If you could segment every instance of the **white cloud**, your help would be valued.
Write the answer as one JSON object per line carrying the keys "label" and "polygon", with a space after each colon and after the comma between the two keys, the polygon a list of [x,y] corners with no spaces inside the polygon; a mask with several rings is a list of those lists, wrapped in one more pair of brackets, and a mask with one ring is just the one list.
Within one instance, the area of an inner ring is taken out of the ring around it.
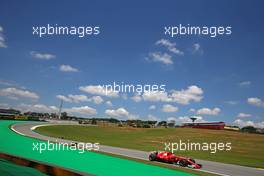
{"label": "white cloud", "polygon": [[86,102],[91,101],[95,103],[96,104],[101,104],[104,100],[99,96],[94,96],[89,98],[85,95],[75,95],[69,94],[68,96],[60,95],[55,96],[57,97],[57,98],[66,102],[75,103]]}
{"label": "white cloud", "polygon": [[252,115],[251,114],[243,113],[239,113],[237,116],[237,118],[245,118],[252,117]]}
{"label": "white cloud", "polygon": [[200,44],[199,43],[195,43],[193,46],[194,50],[194,52],[199,51],[200,47]]}
{"label": "white cloud", "polygon": [[[59,109],[55,106],[50,106],[42,104],[21,104],[16,107],[16,108],[24,112],[31,111],[36,112],[40,112],[45,113],[43,112],[52,113],[58,113]],[[75,115],[89,116],[90,115],[96,115],[97,113],[96,109],[92,108],[88,106],[82,106],[80,107],[75,107],[67,108],[63,108],[62,111],[64,111],[70,114]]]}
{"label": "white cloud", "polygon": [[172,106],[174,105],[167,104],[165,105],[163,105],[162,110],[164,112],[170,113],[171,112],[177,112],[178,111],[178,107]]}
{"label": "white cloud", "polygon": [[100,96],[95,96],[91,97],[91,100],[96,104],[100,104],[104,101],[102,97]]}
{"label": "white cloud", "polygon": [[201,54],[202,56],[203,52],[203,49],[202,49],[200,44],[199,43],[195,43],[194,45],[193,43],[192,53],[194,54],[198,53],[196,54]]}
{"label": "white cloud", "polygon": [[105,115],[106,114],[109,116],[113,117],[126,118],[130,120],[138,119],[141,118],[137,115],[129,113],[125,108],[121,107],[115,110],[116,109],[108,109],[105,111]]}
{"label": "white cloud", "polygon": [[4,31],[2,26],[0,26],[0,48],[7,48],[7,47],[4,35],[3,36],[3,31]]}
{"label": "white cloud", "polygon": [[174,90],[172,92],[171,97],[173,100],[173,102],[176,102],[180,104],[184,104],[184,105],[188,104],[192,101],[197,102],[201,101],[202,97],[203,99],[202,93],[203,95],[203,90],[197,86],[195,85],[191,85],[193,86],[189,86],[186,90],[182,90],[178,91]]}
{"label": "white cloud", "polygon": [[128,99],[128,95],[124,93],[124,94],[121,95],[121,99],[122,97],[125,101],[126,100]]}
{"label": "white cloud", "polygon": [[39,99],[39,96],[35,93],[27,90],[21,89],[10,87],[11,88],[6,88],[0,89],[0,95],[3,96],[8,96],[6,97],[16,99],[20,98],[23,98],[36,99],[34,100]]}
{"label": "white cloud", "polygon": [[70,114],[76,114],[84,116],[83,115],[87,116],[85,115],[89,116],[92,115],[96,115],[97,113],[96,109],[93,108],[88,106],[83,106],[79,107],[65,108],[62,110],[65,111]]}
{"label": "white cloud", "polygon": [[88,100],[87,96],[83,95],[75,95],[69,94],[68,97],[74,102],[83,102],[88,101]]}
{"label": "white cloud", "polygon": [[195,113],[197,111],[193,108],[189,109],[189,112]]}
{"label": "white cloud", "polygon": [[168,93],[167,92],[159,91],[146,91],[148,92],[144,92],[142,96],[145,101],[146,101],[158,102],[156,101],[168,102],[172,100],[168,97]]}
{"label": "white cloud", "polygon": [[157,117],[153,115],[149,114],[147,117],[147,120],[154,121],[158,121],[161,120]]}
{"label": "white cloud", "polygon": [[67,96],[61,95],[57,95],[56,97],[61,100],[63,100],[63,101],[72,103],[72,102],[76,103],[89,101],[88,97],[85,95],[74,95],[70,94]]}
{"label": "white cloud", "polygon": [[173,43],[168,40],[164,39],[160,39],[155,43],[156,45],[165,46],[166,48],[170,53],[171,54],[166,53],[156,52],[150,52],[147,57],[146,60],[154,62],[158,62],[167,65],[172,65],[174,63],[172,59],[172,54],[180,55],[184,55],[184,52],[180,51],[177,47],[176,49],[176,43]]}
{"label": "white cloud", "polygon": [[255,123],[255,126],[258,128],[264,128],[264,121],[261,122],[257,123]]}
{"label": "white cloud", "polygon": [[155,102],[159,101],[164,102],[175,102],[181,104],[186,105],[193,101],[194,102],[198,102],[202,100],[203,96],[203,90],[197,86],[195,85],[191,85],[193,86],[190,86],[186,89],[178,90],[172,90],[170,94],[169,94],[166,92],[158,91],[154,91],[144,92],[142,96],[145,101],[151,101]]}
{"label": "white cloud", "polygon": [[112,102],[110,101],[106,101],[106,105],[107,105],[111,107],[113,106]]}
{"label": "white cloud", "polygon": [[155,52],[151,52],[150,54],[149,52],[149,58],[148,56],[147,60],[155,62],[159,62],[166,65],[170,65],[173,64],[172,56],[166,53]]}
{"label": "white cloud", "polygon": [[8,81],[4,80],[0,80],[0,85],[7,86],[14,86],[17,85],[13,82]]}
{"label": "white cloud", "polygon": [[62,95],[57,95],[56,98],[59,98],[57,99],[62,100],[66,102],[73,102],[71,99],[66,96]]}
{"label": "white cloud", "polygon": [[258,122],[249,121],[245,121],[240,119],[236,119],[233,123],[235,125],[240,126],[238,127],[252,126],[258,128],[264,128],[264,121],[260,122],[256,123]]}
{"label": "white cloud", "polygon": [[114,117],[128,117],[129,116],[129,112],[124,108],[120,107],[122,108],[115,109],[117,110],[112,109],[108,109],[104,112],[108,115]]}
{"label": "white cloud", "polygon": [[221,109],[216,107],[216,108],[211,109],[209,108],[202,108],[196,111],[196,114],[201,115],[218,115],[221,111]]}
{"label": "white cloud", "polygon": [[54,113],[58,112],[58,108],[55,106],[49,106],[42,104],[27,104],[21,103],[23,104],[18,105],[16,108],[24,112],[29,112],[27,111],[35,112],[50,113]]}
{"label": "white cloud", "polygon": [[229,100],[231,101],[225,101],[226,104],[233,105],[237,105],[238,103],[239,102],[235,101]]}
{"label": "white cloud", "polygon": [[9,105],[6,103],[0,103],[0,108],[9,108]]}
{"label": "white cloud", "polygon": [[264,100],[263,102],[260,98],[254,97],[250,98],[248,98],[247,102],[252,105],[259,107],[264,107]]}
{"label": "white cloud", "polygon": [[78,69],[73,67],[69,65],[60,65],[59,70],[63,72],[78,72],[79,70]]}
{"label": "white cloud", "polygon": [[246,87],[244,86],[250,86],[251,84],[251,82],[249,81],[242,81],[244,82],[240,82],[239,85],[240,86],[244,87],[242,86]]}
{"label": "white cloud", "polygon": [[140,95],[137,94],[132,97],[131,98],[132,100],[136,102],[140,102],[142,99]]}
{"label": "white cloud", "polygon": [[149,110],[155,110],[156,108],[156,106],[155,105],[151,105],[150,107],[149,105]]}
{"label": "white cloud", "polygon": [[134,120],[139,119],[141,118],[137,115],[133,114],[129,114],[129,116],[127,118],[130,120]]}
{"label": "white cloud", "polygon": [[31,51],[30,54],[32,57],[37,59],[44,60],[48,60],[56,58],[56,56],[52,54],[46,53],[42,53],[35,51]]}
{"label": "white cloud", "polygon": [[80,90],[87,93],[92,94],[105,96],[110,97],[117,97],[119,96],[118,92],[116,92],[110,89],[108,89],[105,87],[98,85],[89,85],[87,86],[83,86],[79,87],[79,91]]}
{"label": "white cloud", "polygon": [[154,44],[164,46],[171,52],[178,55],[184,55],[184,52],[183,52],[176,48],[176,43],[170,42],[169,40],[163,39],[161,39],[159,40]]}

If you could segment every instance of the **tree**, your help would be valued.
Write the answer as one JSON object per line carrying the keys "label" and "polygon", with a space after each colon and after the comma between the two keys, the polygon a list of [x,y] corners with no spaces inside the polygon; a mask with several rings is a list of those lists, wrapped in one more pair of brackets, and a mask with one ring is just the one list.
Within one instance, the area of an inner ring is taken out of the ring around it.
{"label": "tree", "polygon": [[251,126],[246,126],[242,128],[241,131],[244,132],[252,133],[256,133],[257,129],[255,127]]}
{"label": "tree", "polygon": [[149,128],[152,127],[148,124],[145,124],[141,127],[145,128]]}
{"label": "tree", "polygon": [[91,122],[92,125],[96,125],[97,123],[96,119],[93,118]]}
{"label": "tree", "polygon": [[174,121],[176,120],[171,120],[167,122],[168,127],[175,127],[176,122]]}
{"label": "tree", "polygon": [[112,123],[119,123],[119,120],[118,120],[114,118],[109,118],[111,119],[105,119]]}
{"label": "tree", "polygon": [[67,119],[67,112],[62,112],[61,115],[61,119]]}
{"label": "tree", "polygon": [[164,126],[167,127],[167,122],[166,121],[162,121],[161,122],[160,121],[158,125],[160,126]]}

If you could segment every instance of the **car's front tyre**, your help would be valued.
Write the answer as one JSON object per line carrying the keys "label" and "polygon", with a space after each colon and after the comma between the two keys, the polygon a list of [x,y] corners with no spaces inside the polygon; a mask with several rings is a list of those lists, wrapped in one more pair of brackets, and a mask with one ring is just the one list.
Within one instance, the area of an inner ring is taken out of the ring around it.
{"label": "car's front tyre", "polygon": [[180,160],[179,162],[179,166],[183,167],[187,167],[188,166],[188,162],[185,160]]}

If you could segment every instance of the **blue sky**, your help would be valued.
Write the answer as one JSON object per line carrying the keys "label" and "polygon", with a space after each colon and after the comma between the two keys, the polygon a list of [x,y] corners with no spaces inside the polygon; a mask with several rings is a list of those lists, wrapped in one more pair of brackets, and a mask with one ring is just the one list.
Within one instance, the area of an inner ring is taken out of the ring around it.
{"label": "blue sky", "polygon": [[[72,2],[52,1],[4,1],[0,4],[0,57],[1,61],[0,78],[0,106],[5,107],[14,107],[22,110],[49,111],[56,111],[60,102],[58,95],[65,100],[64,105],[64,110],[72,114],[89,117],[101,117],[110,116],[122,119],[132,118],[165,120],[174,118],[179,123],[185,121],[191,116],[198,116],[200,120],[211,121],[224,121],[230,124],[234,122],[241,126],[251,124],[260,127],[264,127],[264,102],[263,53],[264,25],[263,20],[264,14],[262,1],[220,1],[216,4],[209,1],[158,1],[150,3],[138,1],[129,2],[77,1]],[[153,101],[153,99],[146,99],[141,95],[136,103],[132,98],[134,94],[120,95],[116,98],[105,96],[91,91],[92,87],[87,91],[80,90],[80,86],[89,86],[107,84],[111,84],[115,81],[119,83],[123,82],[129,84],[165,84],[169,95],[172,89],[182,96],[191,96],[185,104],[180,101]],[[96,36],[89,36],[82,38],[74,36],[52,36],[40,38],[32,34],[32,27],[48,24],[67,26],[100,26],[100,34]],[[232,26],[232,34],[212,38],[207,36],[189,35],[172,38],[164,34],[164,26],[176,26],[180,24],[202,26]],[[153,61],[151,57],[153,53],[168,54],[172,63],[166,64],[161,61]],[[184,54],[171,53],[166,46],[156,44],[162,40],[168,42]],[[197,51],[193,48],[198,45]]]}

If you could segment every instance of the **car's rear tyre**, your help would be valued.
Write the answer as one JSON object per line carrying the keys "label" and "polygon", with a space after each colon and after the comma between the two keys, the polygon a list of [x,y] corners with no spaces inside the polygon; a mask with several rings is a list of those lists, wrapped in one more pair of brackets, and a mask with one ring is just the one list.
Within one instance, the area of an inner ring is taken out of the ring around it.
{"label": "car's rear tyre", "polygon": [[186,160],[183,160],[179,161],[179,166],[183,167],[187,167],[188,166],[188,162]]}
{"label": "car's rear tyre", "polygon": [[151,161],[155,161],[156,159],[156,154],[152,153],[149,155],[149,160]]}

